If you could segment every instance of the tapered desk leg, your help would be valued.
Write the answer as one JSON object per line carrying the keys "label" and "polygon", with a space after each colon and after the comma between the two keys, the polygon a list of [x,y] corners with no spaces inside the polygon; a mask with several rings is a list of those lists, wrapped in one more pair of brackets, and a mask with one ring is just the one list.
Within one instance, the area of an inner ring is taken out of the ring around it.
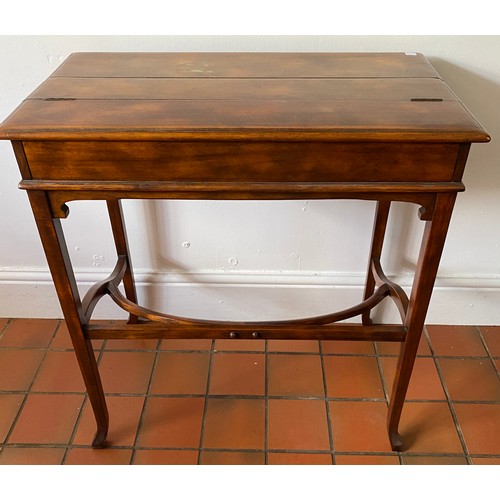
{"label": "tapered desk leg", "polygon": [[[127,263],[127,267],[123,279],[123,283],[126,296],[132,302],[137,303],[137,298],[134,279],[132,271],[130,256],[127,237],[121,204],[120,200],[107,200],[107,206],[115,243],[118,256],[125,256]],[[137,323],[138,319],[137,316],[131,314],[129,317],[129,323]]]}
{"label": "tapered desk leg", "polygon": [[415,275],[405,324],[407,331],[407,336],[401,347],[396,370],[390,401],[388,416],[388,431],[392,449],[397,452],[402,450],[402,440],[398,432],[399,423],[417,351],[441,256],[455,200],[456,193],[437,195],[435,208],[432,220],[426,222],[425,228]]}
{"label": "tapered desk leg", "polygon": [[45,193],[38,191],[29,192],[29,197],[42,243],[69,332],[91,404],[96,418],[97,429],[92,446],[96,448],[101,448],[105,446],[109,423],[109,419],[103,390],[92,345],[85,332],[85,322],[80,299],[67,248],[60,220],[52,217],[50,206]]}
{"label": "tapered desk leg", "polygon": [[[375,288],[375,279],[372,270],[372,263],[373,259],[380,259],[386,230],[390,207],[390,201],[378,201],[375,216],[373,231],[372,240],[367,273],[364,296],[363,300],[367,300],[373,293]],[[363,325],[367,326],[371,324],[370,311],[368,310],[362,314],[362,321]]]}

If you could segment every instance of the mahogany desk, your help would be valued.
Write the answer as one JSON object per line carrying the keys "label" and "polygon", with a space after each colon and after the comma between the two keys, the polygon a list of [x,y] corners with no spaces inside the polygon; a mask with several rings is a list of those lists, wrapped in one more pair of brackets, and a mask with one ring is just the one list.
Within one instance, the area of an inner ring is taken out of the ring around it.
{"label": "mahogany desk", "polygon": [[[106,403],[90,340],[116,338],[225,338],[382,340],[402,343],[388,413],[388,431],[393,450],[403,449],[398,425],[456,195],[465,188],[461,181],[471,142],[487,142],[489,137],[421,54],[333,53],[79,53],[71,55],[47,80],[26,99],[0,127],[0,139],[11,139],[23,180],[19,186],[27,191],[38,229],[97,422],[93,447],[105,447],[108,425]],[[318,317],[255,323],[194,320],[152,311],[137,304],[120,199],[330,199],[351,198],[378,201],[363,302],[346,310]],[[80,299],[59,219],[68,217],[67,201],[106,199],[118,256],[114,272]],[[379,263],[391,200],[418,204],[425,228],[411,296],[386,277]],[[90,317],[97,302],[106,294],[130,314],[128,323],[93,324]],[[402,318],[401,325],[372,324],[370,310],[388,296],[395,301]],[[336,322],[361,315],[360,323],[348,324]],[[117,287],[123,281],[125,296]]]}

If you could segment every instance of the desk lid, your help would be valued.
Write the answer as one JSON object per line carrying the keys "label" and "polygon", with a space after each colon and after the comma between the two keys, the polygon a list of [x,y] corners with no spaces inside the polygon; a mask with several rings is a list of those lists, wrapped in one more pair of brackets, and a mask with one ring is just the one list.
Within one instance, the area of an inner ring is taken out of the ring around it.
{"label": "desk lid", "polygon": [[0,125],[0,138],[14,140],[40,139],[113,140],[283,140],[459,142],[487,142],[489,136],[443,81],[423,55],[403,53],[74,53]]}

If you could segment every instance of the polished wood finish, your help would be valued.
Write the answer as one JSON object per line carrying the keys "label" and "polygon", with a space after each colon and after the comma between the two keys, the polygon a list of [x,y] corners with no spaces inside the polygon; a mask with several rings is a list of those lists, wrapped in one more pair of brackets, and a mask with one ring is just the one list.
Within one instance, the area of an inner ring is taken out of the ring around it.
{"label": "polished wood finish", "polygon": [[[417,181],[444,182],[452,180],[458,148],[456,144],[430,144],[380,143],[276,142],[202,142],[134,141],[134,148],[129,151],[126,142],[120,141],[25,141],[24,147],[34,179],[87,180],[118,181],[133,181],[139,178],[144,181],[201,182],[303,182],[355,182],[361,179],[367,182],[413,182]],[[393,166],[394,171],[388,171],[380,166],[389,163]]]}
{"label": "polished wood finish", "polygon": [[[372,267],[374,261],[380,262],[390,208],[390,201],[378,201],[375,215],[369,261],[366,279],[364,297],[365,300],[373,294],[376,284],[376,278],[374,273]],[[362,313],[362,322],[364,325],[368,325],[372,324],[370,317],[370,309]]]}
{"label": "polished wood finish", "polygon": [[[388,431],[393,450],[403,449],[398,426],[456,195],[464,189],[462,178],[471,142],[487,142],[490,138],[421,54],[327,53],[80,53],[71,55],[0,127],[0,138],[12,140],[23,181],[19,184],[28,194],[57,291],[96,418],[97,432],[92,446],[105,446],[109,418],[91,343],[91,339],[122,338],[202,338],[383,340],[402,343],[388,414]],[[212,321],[179,317],[138,305],[120,199],[129,198],[169,199],[365,199],[378,201],[363,302],[350,308],[318,317],[262,322]],[[59,219],[67,217],[71,200],[106,199],[118,260],[110,276],[92,287],[82,301],[79,297]],[[418,205],[425,229],[411,297],[385,275],[380,262],[391,201],[402,201]],[[129,313],[129,322],[91,322],[94,306],[106,294]],[[401,315],[402,325],[374,325],[369,312],[384,299],[392,298]],[[361,323],[338,323],[360,315]]]}

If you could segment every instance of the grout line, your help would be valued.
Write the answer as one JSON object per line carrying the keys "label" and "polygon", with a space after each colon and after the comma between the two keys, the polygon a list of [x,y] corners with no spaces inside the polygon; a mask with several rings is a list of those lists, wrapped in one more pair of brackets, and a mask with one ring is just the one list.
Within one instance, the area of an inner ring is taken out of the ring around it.
{"label": "grout line", "polygon": [[[264,354],[264,351],[258,350],[236,350],[238,351],[198,349],[194,350],[182,349],[176,349],[168,350],[160,349],[159,352],[164,353],[195,353],[206,354],[212,352],[219,354]],[[382,358],[398,358],[398,354],[392,354],[350,353],[323,353],[323,357],[365,357],[372,358],[378,356]],[[74,352],[73,348],[32,347],[0,347],[0,351],[17,351],[21,350],[38,351],[42,351],[49,350],[55,352]],[[452,359],[486,359],[490,357],[494,360],[499,358],[486,355],[481,356],[475,355],[435,355],[439,358]],[[268,353],[273,355],[312,356],[318,355],[318,352],[312,352],[306,351],[302,352],[292,351],[268,351]],[[106,352],[134,352],[155,353],[158,349],[140,349],[106,349]],[[425,354],[417,354],[416,358],[431,358],[433,355]],[[93,348],[96,350],[104,349],[104,345],[102,348]]]}
{"label": "grout line", "polygon": [[62,327],[64,320],[59,320],[57,325],[51,338],[46,349],[49,350],[51,350],[50,345],[54,342],[55,338],[59,331]]}
{"label": "grout line", "polygon": [[16,415],[4,439],[4,443],[0,446],[4,447],[7,445],[11,435],[12,434],[15,427],[26,404],[26,402],[28,394],[26,393],[20,405]]}
{"label": "grout line", "polygon": [[[135,458],[135,456],[137,441],[142,427],[144,414],[146,408],[150,390],[155,373],[159,355],[160,352],[159,347],[162,340],[158,339],[157,342],[155,353],[147,387],[146,392],[143,396],[144,400],[139,419],[136,429],[136,432],[129,464],[132,465]],[[104,352],[104,345],[102,350]]]}
{"label": "grout line", "polygon": [[466,457],[467,462],[470,466],[472,462],[469,455],[468,448],[459,423],[448,389],[446,385],[444,376],[441,369],[438,359],[433,348],[429,333],[426,327],[424,327],[424,334],[426,335],[428,343],[441,384],[446,397],[447,404],[451,414],[454,425],[460,441]]}
{"label": "grout line", "polygon": [[70,450],[74,447],[73,445],[73,441],[80,423],[83,414],[83,410],[87,404],[90,404],[88,399],[88,395],[85,393],[80,410],[79,411],[69,440],[64,453],[61,461],[61,465],[64,465],[68,454]]}
{"label": "grout line", "polygon": [[334,444],[331,413],[330,406],[329,402],[327,398],[328,394],[327,389],[327,380],[325,367],[324,362],[322,341],[318,341],[319,347],[319,354],[321,366],[323,383],[323,389],[325,397],[325,406],[327,422],[328,433],[332,465],[336,465],[335,454],[335,449]]}
{"label": "grout line", "polygon": [[498,369],[490,350],[489,349],[487,343],[484,338],[482,333],[480,327],[476,326],[475,329],[476,327],[477,332],[485,350],[486,351],[496,373],[498,378],[500,379],[500,373],[499,369]]}
{"label": "grout line", "polygon": [[396,457],[401,454],[408,456],[419,456],[440,457],[444,456],[449,457],[449,456],[458,457],[464,457],[464,453],[454,453],[438,452],[434,453],[428,452],[416,452],[412,453],[404,452],[402,453],[398,452],[376,451],[341,451],[336,453],[337,455],[360,456],[380,456],[378,455],[387,456],[392,456]]}
{"label": "grout line", "polygon": [[2,339],[5,333],[13,320],[12,318],[8,318],[4,326],[0,332],[0,340]]}
{"label": "grout line", "polygon": [[202,452],[203,448],[203,444],[205,428],[205,425],[207,410],[209,396],[209,392],[211,380],[211,376],[213,361],[213,357],[215,350],[215,339],[212,339],[209,357],[209,362],[207,376],[207,380],[204,398],[204,403],[200,433],[200,437],[198,451],[197,465],[201,465]]}
{"label": "grout line", "polygon": [[[244,452],[265,453],[265,448],[223,448],[209,447],[200,449],[196,447],[160,447],[124,445],[112,445],[105,449],[116,449],[146,451],[197,451],[220,452]],[[61,449],[65,448],[78,449],[92,449],[90,445],[77,445],[70,446],[66,444],[58,443],[13,443],[3,445],[4,448],[19,449],[29,449],[33,448],[50,449]],[[267,451],[274,453],[311,454],[317,454],[330,455],[331,451],[327,449],[304,449],[282,448],[272,448]],[[352,456],[398,456],[399,452],[385,451],[337,451],[335,455]],[[465,457],[465,453],[429,452],[419,451],[417,452],[404,452],[403,455],[407,457]],[[470,457],[477,458],[500,458],[500,454],[474,453]]]}
{"label": "grout line", "polygon": [[[265,400],[266,398],[270,400],[294,400],[317,401],[330,401],[353,402],[385,402],[385,398],[352,398],[313,396],[299,396],[273,395],[265,396],[265,395],[225,394],[212,394],[205,397],[208,399],[226,399]],[[151,394],[150,397],[155,398],[199,398],[204,394]],[[106,395],[130,395],[128,394],[110,393]],[[435,400],[417,400],[422,402],[429,401],[437,401]],[[129,394],[132,396],[139,396],[142,394]]]}
{"label": "grout line", "polygon": [[[234,399],[263,400],[267,399],[274,400],[296,400],[319,401],[346,402],[387,402],[385,397],[377,398],[336,397],[306,396],[271,395],[266,397],[265,395],[227,394],[212,394],[206,395],[203,393],[187,394],[183,393],[163,393],[154,394],[140,393],[105,392],[105,397],[136,397],[161,398],[165,399],[172,398],[182,398],[184,399],[206,397],[208,399]],[[29,391],[29,395],[70,395],[85,396],[87,392],[65,391]],[[500,400],[455,400],[452,402],[462,404],[477,404],[500,405]],[[421,403],[448,402],[445,398],[442,399],[416,398],[407,398],[404,402],[417,403]],[[0,390],[0,395],[28,395],[28,390]]]}
{"label": "grout line", "polygon": [[471,454],[472,459],[473,458],[500,458],[500,454],[494,454],[478,453],[475,453]]}
{"label": "grout line", "polygon": [[429,347],[433,356],[434,363],[442,386],[445,393],[448,406],[450,412],[454,423],[454,425],[464,452],[468,464],[472,466],[472,462],[465,439],[462,432],[458,418],[455,411],[454,406],[452,401],[447,387],[445,381],[439,362],[434,350],[429,335]]}
{"label": "grout line", "polygon": [[[159,352],[164,353],[205,353],[213,352],[219,354],[264,354],[265,352],[261,350],[222,350],[218,349],[214,350],[204,349],[169,349],[171,350],[160,349]],[[74,352],[74,348],[56,347],[42,347],[6,346],[4,347],[0,346],[0,351],[7,351],[28,350],[32,351],[41,350],[48,350],[56,352]],[[371,358],[377,355],[370,353],[324,353],[323,356],[328,357],[367,357]],[[301,352],[293,351],[268,351],[268,354],[277,355],[307,356],[318,355],[318,352],[306,351]],[[107,352],[155,352],[158,350],[149,348],[127,349],[114,349],[108,348]],[[480,356],[456,355],[441,355],[437,357],[443,358],[460,359],[466,358],[475,359],[484,359],[488,357],[487,355]],[[380,357],[397,358],[398,354],[379,354]],[[428,354],[418,354],[417,358],[429,358],[433,356]],[[102,348],[95,347],[95,351]]]}
{"label": "grout line", "polygon": [[268,445],[269,423],[269,361],[268,342],[267,338],[264,342],[265,368],[265,385],[264,389],[265,397],[264,420],[264,450],[265,448],[264,456],[264,465],[269,465],[268,458],[269,460]]}
{"label": "grout line", "polygon": [[[202,393],[190,394],[181,393],[177,394],[160,394],[105,392],[105,397],[137,397],[160,398],[164,399],[173,398],[182,398],[184,399],[206,397],[208,399],[235,399],[258,400],[293,400],[320,401],[349,402],[371,402],[375,403],[386,402],[386,398],[371,398],[307,396],[270,395],[266,397],[265,395],[227,394],[211,394],[207,395]],[[72,395],[85,396],[87,392],[61,391],[30,391],[29,394],[36,395]],[[500,404],[500,401],[492,400],[454,400],[458,403],[477,404]],[[446,402],[446,399],[405,399],[405,402]],[[0,390],[0,395],[28,394],[28,391],[14,391]]]}
{"label": "grout line", "polygon": [[376,343],[377,342],[373,342],[376,355],[376,361],[382,386],[385,399],[385,403],[386,401],[388,408],[389,406],[389,395],[382,366],[380,357],[378,354],[378,349]]}

